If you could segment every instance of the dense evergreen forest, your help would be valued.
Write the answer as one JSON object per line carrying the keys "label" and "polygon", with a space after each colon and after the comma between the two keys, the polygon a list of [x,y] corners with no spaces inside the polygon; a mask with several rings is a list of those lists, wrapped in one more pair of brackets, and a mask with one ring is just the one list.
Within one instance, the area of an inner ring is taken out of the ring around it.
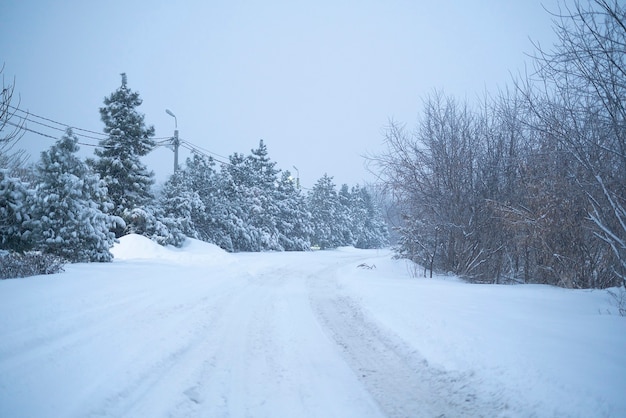
{"label": "dense evergreen forest", "polygon": [[[163,185],[155,186],[154,175],[140,160],[155,147],[154,128],[145,126],[144,117],[137,108],[143,103],[138,93],[129,88],[126,75],[122,74],[122,85],[106,99],[100,112],[106,138],[101,140],[93,158],[83,161],[77,156],[79,140],[70,127],[49,150],[44,151],[35,167],[28,167],[11,158],[8,152],[1,153],[0,188],[0,249],[18,254],[35,251],[72,262],[110,261],[112,257],[109,251],[117,238],[130,233],[145,235],[163,245],[180,245],[189,237],[216,244],[228,251],[298,251],[353,246],[361,248],[378,248],[387,244],[387,228],[370,192],[364,187],[343,185],[339,190],[328,175],[323,175],[310,191],[305,193],[288,171],[279,170],[270,158],[263,140],[247,155],[235,153],[226,162],[218,164],[210,157],[194,153]],[[3,120],[9,121],[11,114],[9,89],[5,89]],[[19,126],[3,142],[6,146],[20,134]]]}

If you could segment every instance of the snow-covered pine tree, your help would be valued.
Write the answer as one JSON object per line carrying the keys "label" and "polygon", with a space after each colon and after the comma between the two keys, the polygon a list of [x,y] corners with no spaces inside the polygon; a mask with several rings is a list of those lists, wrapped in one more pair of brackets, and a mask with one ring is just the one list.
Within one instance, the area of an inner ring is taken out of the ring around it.
{"label": "snow-covered pine tree", "polygon": [[155,203],[135,208],[125,212],[125,216],[129,219],[129,223],[124,231],[131,233],[142,235],[163,246],[172,245],[179,247],[183,244],[186,238],[181,228],[179,221],[175,218],[166,216],[161,206],[155,200]]}
{"label": "snow-covered pine tree", "polygon": [[356,243],[356,237],[359,232],[359,223],[355,221],[353,211],[355,208],[352,207],[352,198],[348,184],[343,184],[337,193],[338,201],[337,211],[335,217],[335,221],[338,234],[339,245],[344,246],[354,246]]}
{"label": "snow-covered pine tree", "polygon": [[220,186],[222,193],[222,205],[225,216],[221,221],[225,230],[231,239],[233,246],[233,251],[261,251],[261,231],[255,224],[255,219],[262,210],[261,201],[258,190],[254,185],[256,181],[253,177],[253,173],[247,160],[242,154],[236,153],[229,157],[230,163],[222,168],[220,175]]}
{"label": "snow-covered pine tree", "polygon": [[[127,85],[126,74],[122,73],[122,85],[108,97],[104,99],[104,107],[100,108],[101,118],[105,125],[104,132],[109,136],[99,142],[100,148],[95,150],[95,155],[99,158],[91,162],[95,170],[105,182],[109,196],[114,205],[113,214],[122,217],[130,226],[132,222],[130,211],[137,208],[142,208],[154,202],[154,197],[151,191],[154,180],[154,174],[141,162],[140,157],[145,156],[154,148],[155,142],[151,139],[154,135],[154,127],[145,127],[144,116],[136,110],[142,104],[142,100],[137,92],[132,91]],[[124,230],[116,229],[116,236],[124,235]]]}
{"label": "snow-covered pine tree", "polygon": [[[218,190],[215,208],[211,209],[213,222],[221,233],[223,238],[227,236],[229,240],[217,244],[230,251],[249,251],[282,250],[276,225],[276,218],[278,214],[278,209],[275,205],[277,176],[278,170],[274,169],[275,164],[267,156],[267,150],[261,139],[258,149],[252,150],[251,155],[245,157],[241,154],[236,153],[229,157],[229,164],[223,166],[218,178]],[[224,245],[231,244],[231,249]]]}
{"label": "snow-covered pine tree", "polygon": [[296,186],[288,170],[282,173],[282,174],[276,190],[276,197],[275,202],[278,212],[276,216],[276,225],[279,236],[279,243],[282,248],[287,251],[303,251],[310,250],[312,230],[311,215],[308,209],[306,200],[299,189]]}
{"label": "snow-covered pine tree", "polygon": [[0,249],[22,252],[29,248],[29,243],[26,238],[26,231],[23,226],[24,221],[29,220],[28,211],[25,205],[29,197],[30,192],[26,185],[19,179],[11,176],[8,169],[0,169]]}
{"label": "snow-covered pine tree", "polygon": [[251,198],[250,224],[257,234],[258,240],[256,246],[258,251],[271,250],[282,251],[277,224],[277,219],[279,215],[277,188],[279,170],[275,168],[276,163],[269,158],[267,148],[261,138],[258,148],[251,150],[251,154],[245,159],[246,176],[248,191]]}
{"label": "snow-covered pine tree", "polygon": [[195,224],[195,218],[197,213],[204,213],[205,207],[197,191],[195,191],[190,187],[185,170],[177,170],[165,183],[159,197],[159,203],[166,217],[176,221],[178,228],[186,236],[199,239],[200,235]]}
{"label": "snow-covered pine tree", "polygon": [[75,155],[79,148],[77,144],[78,139],[69,127],[65,134],[47,151],[42,152],[40,161],[37,165],[37,182],[30,206],[31,219],[24,223],[29,228],[36,248],[46,253],[58,255],[72,262],[111,261],[112,255],[109,251],[115,241],[115,236],[110,230],[116,225],[124,225],[120,218],[107,213],[113,206],[107,199],[106,189],[102,181]]}
{"label": "snow-covered pine tree", "polygon": [[339,204],[336,188],[331,176],[324,174],[316,183],[308,196],[308,200],[309,210],[312,216],[313,232],[311,239],[312,245],[317,246],[322,249],[335,248],[341,245],[342,241],[336,222]]}
{"label": "snow-covered pine tree", "polygon": [[276,163],[269,159],[267,147],[262,139],[260,139],[258,148],[251,150],[251,154],[246,159],[246,164],[249,168],[251,176],[246,178],[250,181],[250,185],[256,185],[260,186],[265,190],[273,190],[277,180],[280,170],[275,168]]}
{"label": "snow-covered pine tree", "polygon": [[184,170],[186,187],[191,191],[197,193],[202,203],[202,207],[193,205],[191,215],[194,226],[198,234],[198,239],[213,243],[228,251],[233,251],[232,241],[225,228],[224,221],[228,216],[228,202],[224,197],[221,185],[221,179],[214,167],[216,162],[211,158],[195,154],[187,159]]}
{"label": "snow-covered pine tree", "polygon": [[370,193],[366,188],[361,188],[358,184],[352,188],[350,193],[351,199],[351,204],[350,204],[353,222],[356,226],[355,243],[355,247],[364,249],[381,248],[388,244],[388,229],[384,220]]}

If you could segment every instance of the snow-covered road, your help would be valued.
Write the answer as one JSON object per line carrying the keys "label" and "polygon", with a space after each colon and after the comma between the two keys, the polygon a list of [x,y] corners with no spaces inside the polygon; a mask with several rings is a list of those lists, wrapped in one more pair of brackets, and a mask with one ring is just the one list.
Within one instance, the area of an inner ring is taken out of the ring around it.
{"label": "snow-covered road", "polygon": [[[538,382],[528,380],[534,371],[506,370],[507,359],[490,364],[471,362],[482,357],[469,350],[469,365],[459,361],[444,338],[439,356],[424,357],[432,346],[416,343],[411,333],[421,326],[393,311],[412,312],[411,306],[398,306],[398,302],[409,287],[398,287],[398,281],[389,281],[392,290],[375,291],[385,275],[404,276],[403,282],[411,283],[403,264],[391,261],[388,251],[361,251],[352,249],[305,253],[228,254],[196,241],[183,250],[161,249],[138,237],[128,237],[116,250],[117,261],[111,264],[74,264],[59,276],[0,281],[0,417],[310,417],[559,416],[584,415],[591,411],[600,416],[619,416],[626,408],[603,388],[591,393],[584,385],[572,394],[567,382],[554,381],[559,371],[547,375],[549,383],[540,383],[556,399],[519,397],[519,391]],[[624,359],[598,359],[600,370],[614,370],[602,384],[623,386],[610,389],[619,394],[624,387]],[[614,331],[626,330],[620,316],[605,316]],[[563,405],[563,397],[577,397],[579,404]],[[576,338],[562,344],[579,351]],[[502,381],[521,372],[508,388]],[[372,270],[356,268],[361,264],[381,266]],[[472,337],[457,337],[456,341],[468,344]],[[621,345],[624,337],[606,337]],[[444,323],[440,334],[455,327]],[[384,300],[395,306],[383,309]],[[453,281],[454,286],[470,286]]]}

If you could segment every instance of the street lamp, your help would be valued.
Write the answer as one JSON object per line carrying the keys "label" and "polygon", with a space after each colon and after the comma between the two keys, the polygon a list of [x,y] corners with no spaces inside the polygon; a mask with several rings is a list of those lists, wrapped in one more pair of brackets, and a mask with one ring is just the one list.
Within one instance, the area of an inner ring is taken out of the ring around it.
{"label": "street lamp", "polygon": [[178,169],[178,151],[180,142],[179,139],[177,125],[177,119],[175,115],[171,110],[167,109],[166,108],[166,113],[171,116],[174,117],[175,121],[175,127],[174,136],[172,139],[172,144],[174,148],[174,171],[175,173]]}

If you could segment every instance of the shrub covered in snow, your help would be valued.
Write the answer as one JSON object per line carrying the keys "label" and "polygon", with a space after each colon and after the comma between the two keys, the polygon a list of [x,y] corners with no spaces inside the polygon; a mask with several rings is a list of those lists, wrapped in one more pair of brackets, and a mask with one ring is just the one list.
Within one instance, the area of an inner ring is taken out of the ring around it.
{"label": "shrub covered in snow", "polygon": [[162,245],[172,245],[178,247],[182,245],[185,240],[185,236],[181,231],[180,222],[175,218],[165,216],[159,206],[149,206],[144,208],[136,208],[124,212],[123,217],[129,221],[124,234],[136,234],[144,236]]}
{"label": "shrub covered in snow", "polygon": [[0,279],[18,278],[44,274],[55,274],[63,271],[64,263],[64,259],[52,254],[47,254],[37,251],[30,251],[23,253],[0,251]]}
{"label": "shrub covered in snow", "polygon": [[24,228],[22,226],[23,222],[28,218],[24,205],[29,195],[29,191],[26,185],[20,179],[10,176],[8,170],[4,169],[0,169],[0,250],[7,250],[22,251],[28,249],[28,244]]}

